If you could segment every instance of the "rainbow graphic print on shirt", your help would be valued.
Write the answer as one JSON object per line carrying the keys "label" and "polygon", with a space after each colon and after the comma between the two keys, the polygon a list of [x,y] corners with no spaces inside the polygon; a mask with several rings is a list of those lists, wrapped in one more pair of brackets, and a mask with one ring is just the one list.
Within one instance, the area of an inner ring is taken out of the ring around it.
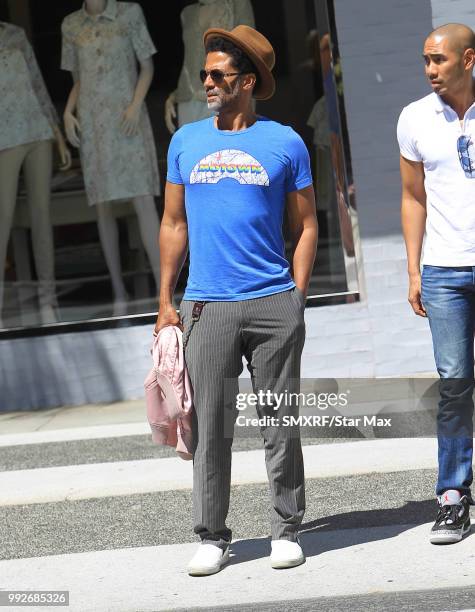
{"label": "rainbow graphic print on shirt", "polygon": [[265,169],[254,157],[240,150],[226,149],[208,155],[197,164],[193,169],[190,176],[190,184],[215,184],[224,179],[233,179],[243,185],[248,185],[269,186],[269,177]]}

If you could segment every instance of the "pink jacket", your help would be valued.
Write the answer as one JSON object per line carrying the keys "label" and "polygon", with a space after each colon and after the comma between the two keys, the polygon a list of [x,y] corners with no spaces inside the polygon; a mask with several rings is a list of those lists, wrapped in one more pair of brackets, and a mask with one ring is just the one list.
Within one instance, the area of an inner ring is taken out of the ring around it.
{"label": "pink jacket", "polygon": [[182,332],[178,327],[169,325],[161,329],[155,338],[152,346],[153,366],[144,383],[147,413],[147,417],[152,431],[152,441],[158,444],[174,446],[179,456],[184,459],[188,460],[192,459],[192,433],[191,426],[193,405],[191,384],[184,360],[184,353],[182,339]]}

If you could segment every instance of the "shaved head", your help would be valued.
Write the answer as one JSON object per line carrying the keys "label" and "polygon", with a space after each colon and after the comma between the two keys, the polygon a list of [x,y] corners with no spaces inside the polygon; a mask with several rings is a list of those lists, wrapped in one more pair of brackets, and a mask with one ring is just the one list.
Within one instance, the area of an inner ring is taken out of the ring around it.
{"label": "shaved head", "polygon": [[461,97],[467,100],[472,99],[475,88],[473,77],[473,71],[475,67],[475,32],[466,25],[455,23],[449,23],[434,30],[425,41],[423,53],[426,75],[430,82],[433,91],[446,99]]}
{"label": "shaved head", "polygon": [[427,41],[431,39],[435,40],[445,38],[448,42],[452,50],[462,54],[468,49],[475,49],[475,32],[469,27],[463,24],[455,23],[448,23],[437,28],[428,36]]}

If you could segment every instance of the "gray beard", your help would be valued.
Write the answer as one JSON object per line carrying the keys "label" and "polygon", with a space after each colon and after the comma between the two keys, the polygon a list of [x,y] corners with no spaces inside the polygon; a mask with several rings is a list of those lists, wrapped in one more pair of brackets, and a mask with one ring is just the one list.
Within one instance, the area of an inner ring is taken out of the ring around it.
{"label": "gray beard", "polygon": [[[213,111],[217,113],[218,112],[223,109],[223,103],[219,98],[218,101],[209,103],[208,101],[207,106],[208,104],[208,109]],[[235,98],[239,80],[239,76],[234,85],[235,86],[231,86],[231,94],[232,98]]]}
{"label": "gray beard", "polygon": [[215,102],[209,102],[207,103],[208,109],[213,111],[216,112],[220,111],[222,107],[222,103],[219,101]]}

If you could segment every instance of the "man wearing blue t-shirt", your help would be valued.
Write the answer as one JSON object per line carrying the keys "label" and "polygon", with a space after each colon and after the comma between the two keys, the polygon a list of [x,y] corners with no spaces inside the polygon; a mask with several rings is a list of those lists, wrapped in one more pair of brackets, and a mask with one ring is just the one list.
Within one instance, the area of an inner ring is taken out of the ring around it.
{"label": "man wearing blue t-shirt", "polygon": [[[284,397],[299,392],[300,362],[305,336],[304,309],[308,285],[315,258],[317,235],[315,200],[308,153],[303,141],[291,128],[254,114],[252,98],[269,99],[276,89],[271,70],[275,61],[273,48],[265,37],[246,25],[231,30],[207,30],[204,39],[207,54],[206,68],[200,72],[209,106],[218,116],[184,126],[175,133],[169,148],[165,209],[160,232],[161,271],[160,308],[155,333],[168,324],[184,327],[185,359],[194,390],[193,481],[194,529],[202,541],[187,570],[190,575],[216,574],[228,560],[231,531],[226,525],[230,493],[232,432],[226,430],[231,415],[231,425],[237,417],[236,400],[243,355],[247,361],[255,394],[282,394],[284,400],[270,405],[260,400],[256,409],[265,424],[261,426],[272,499],[272,541],[271,564],[274,568],[294,567],[306,560],[296,536],[305,510],[304,471],[298,426],[279,426],[285,416],[298,416],[298,406]],[[190,243],[190,265],[188,282],[178,316],[172,304],[173,292]],[[292,279],[285,256],[282,229],[284,208],[287,209],[294,247]]]}

